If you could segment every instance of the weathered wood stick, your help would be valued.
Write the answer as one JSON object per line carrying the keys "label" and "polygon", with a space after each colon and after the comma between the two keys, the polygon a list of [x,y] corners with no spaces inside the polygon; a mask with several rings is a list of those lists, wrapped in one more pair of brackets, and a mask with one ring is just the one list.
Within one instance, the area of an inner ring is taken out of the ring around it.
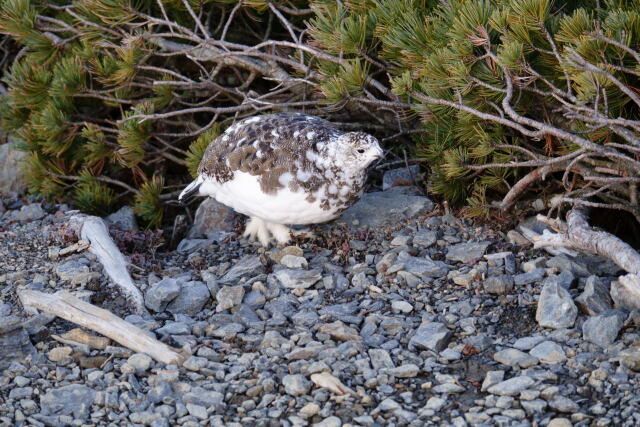
{"label": "weathered wood stick", "polygon": [[23,305],[36,308],[97,332],[136,352],[144,353],[158,361],[168,364],[181,365],[186,356],[184,352],[169,346],[151,337],[143,330],[127,322],[108,311],[78,299],[66,291],[60,291],[53,294],[49,294],[32,290],[20,290],[18,295]]}
{"label": "weathered wood stick", "polygon": [[99,260],[104,267],[105,271],[114,284],[121,289],[125,297],[134,304],[135,311],[139,314],[147,314],[142,294],[133,281],[127,269],[127,261],[113,241],[103,220],[99,217],[83,215],[74,215],[70,220],[70,224],[80,239],[90,242],[89,251],[97,256]]}

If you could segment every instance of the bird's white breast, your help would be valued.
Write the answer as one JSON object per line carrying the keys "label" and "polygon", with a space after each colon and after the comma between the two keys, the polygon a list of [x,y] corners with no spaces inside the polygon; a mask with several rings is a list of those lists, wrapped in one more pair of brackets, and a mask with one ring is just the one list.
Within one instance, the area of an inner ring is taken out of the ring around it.
{"label": "bird's white breast", "polygon": [[[302,189],[293,192],[286,184],[274,194],[268,194],[262,191],[258,177],[245,172],[234,171],[234,178],[221,184],[212,178],[205,178],[200,190],[201,195],[207,195],[243,214],[260,218],[268,222],[284,224],[308,224],[328,221],[336,217],[337,209],[321,209],[320,204],[326,190],[324,186],[313,194],[315,199],[312,203],[307,200],[309,194]],[[284,173],[281,179],[287,178]]]}

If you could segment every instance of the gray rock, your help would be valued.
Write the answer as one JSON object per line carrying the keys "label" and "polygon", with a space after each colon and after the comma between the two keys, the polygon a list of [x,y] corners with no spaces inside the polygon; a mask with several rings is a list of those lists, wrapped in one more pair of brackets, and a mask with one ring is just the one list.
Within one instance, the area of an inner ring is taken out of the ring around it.
{"label": "gray rock", "polygon": [[143,374],[148,371],[151,365],[152,361],[151,357],[143,353],[136,353],[128,358],[126,364],[132,368],[137,374]]}
{"label": "gray rock", "polygon": [[497,275],[488,277],[484,282],[484,287],[485,291],[491,294],[499,295],[503,295],[507,294],[513,290],[514,282],[514,278],[510,275]]}
{"label": "gray rock", "polygon": [[395,311],[403,313],[409,313],[413,310],[413,306],[409,303],[405,301],[401,300],[393,300],[391,304],[392,309]]}
{"label": "gray rock", "polygon": [[419,349],[427,349],[439,352],[445,348],[453,335],[453,333],[447,329],[444,324],[436,322],[430,322],[428,323],[424,323],[420,325],[413,336],[410,340],[409,344]]}
{"label": "gray rock", "polygon": [[584,322],[583,327],[583,335],[584,339],[605,348],[612,344],[615,340],[623,326],[627,316],[623,311],[617,310],[609,310],[596,316],[591,317]]}
{"label": "gray rock", "polygon": [[618,357],[623,365],[630,369],[634,371],[640,371],[640,347],[631,347],[623,350],[618,353]]}
{"label": "gray rock", "polygon": [[204,368],[206,368],[209,362],[206,358],[202,357],[194,356],[190,356],[183,364],[184,368],[193,371],[198,371]]}
{"label": "gray rock", "polygon": [[587,278],[584,290],[581,295],[576,298],[575,302],[582,313],[592,316],[595,316],[613,308],[613,302],[610,296],[609,286],[603,282],[596,276],[591,276]]}
{"label": "gray rock", "polygon": [[217,412],[221,411],[225,407],[224,396],[221,392],[209,390],[199,387],[195,387],[181,397],[184,404],[191,404],[203,406],[207,408],[213,408]]}
{"label": "gray rock", "polygon": [[586,277],[590,275],[589,271],[586,265],[575,258],[562,254],[553,257],[547,261],[547,267],[554,267],[561,271],[567,271],[572,273],[573,275],[581,277]]}
{"label": "gray rock", "polygon": [[311,388],[312,383],[306,379],[303,375],[297,374],[292,375],[285,375],[282,380],[286,393],[293,396],[299,396],[307,394]]}
{"label": "gray rock", "polygon": [[46,212],[42,208],[41,203],[33,203],[31,204],[25,205],[18,211],[14,211],[12,218],[17,221],[24,222],[29,222],[41,219],[46,216]]}
{"label": "gray rock", "polygon": [[395,367],[395,366],[388,351],[383,349],[370,349],[368,352],[370,359],[372,367],[377,370],[385,368],[391,368]]}
{"label": "gray rock", "polygon": [[308,264],[307,260],[303,257],[289,254],[285,254],[280,260],[280,264],[293,269],[298,269],[302,268],[304,269],[308,268]]}
{"label": "gray rock", "polygon": [[413,165],[408,167],[394,169],[386,171],[383,175],[383,191],[396,186],[401,186],[416,185],[416,179],[420,173],[420,169],[419,165]]}
{"label": "gray rock", "polygon": [[558,284],[565,289],[568,290],[570,289],[576,280],[574,275],[569,271],[563,271],[559,274],[547,277],[543,282],[543,286],[549,283],[554,283],[554,282]]}
{"label": "gray rock", "polygon": [[501,382],[494,385],[490,387],[488,387],[487,391],[492,394],[500,395],[505,396],[515,396],[524,390],[532,386],[535,382],[531,377],[527,376],[519,376]]}
{"label": "gray rock", "polygon": [[552,341],[544,341],[537,345],[531,350],[529,354],[539,359],[543,363],[547,363],[552,364],[557,363],[564,362],[567,358],[564,351],[560,345]]}
{"label": "gray rock", "polygon": [[530,350],[540,343],[547,339],[543,336],[533,336],[520,338],[513,344],[513,347],[524,351],[528,351]]}
{"label": "gray rock", "polygon": [[237,262],[219,281],[222,283],[227,283],[235,281],[243,277],[255,277],[265,272],[265,268],[261,261],[259,256],[250,255],[246,255]]}
{"label": "gray rock", "polygon": [[236,218],[236,214],[232,209],[218,202],[212,198],[207,198],[199,205],[194,218],[194,222],[187,235],[188,238],[212,238],[210,235],[217,236],[219,232],[232,232]]}
{"label": "gray rock", "polygon": [[520,286],[533,283],[538,282],[544,278],[546,271],[544,268],[537,268],[526,273],[516,275],[513,279],[515,285]]}
{"label": "gray rock", "polygon": [[482,258],[491,242],[483,242],[474,242],[460,243],[449,247],[446,257],[447,260],[460,262],[463,263],[469,263]]}
{"label": "gray rock", "polygon": [[216,297],[217,304],[216,307],[216,312],[221,312],[225,310],[230,309],[241,304],[245,293],[244,287],[240,286],[224,286],[217,292]]}
{"label": "gray rock", "polygon": [[386,191],[378,192],[365,193],[360,200],[342,214],[335,222],[342,223],[352,226],[363,227],[361,226],[377,227],[391,220],[398,221],[418,215],[427,213],[433,210],[434,206],[433,202],[426,197],[402,194],[402,191],[393,191],[401,188],[397,187]]}
{"label": "gray rock", "polygon": [[282,285],[286,288],[294,289],[299,288],[308,288],[312,286],[322,278],[320,271],[313,269],[309,270],[295,269],[282,269],[275,272],[274,275]]}
{"label": "gray rock", "polygon": [[120,230],[125,231],[138,231],[138,226],[133,209],[129,206],[124,206],[117,211],[107,216],[105,219],[107,222],[117,226]]}
{"label": "gray rock", "polygon": [[86,284],[93,276],[88,266],[77,260],[71,260],[57,266],[55,272],[60,279],[68,281],[72,284]]}
{"label": "gray rock", "polygon": [[180,285],[177,280],[170,278],[164,278],[150,287],[145,293],[144,299],[146,307],[156,312],[161,312],[165,310],[167,306],[173,299],[177,297],[181,289]]}
{"label": "gray rock", "polygon": [[416,376],[420,372],[420,368],[417,365],[409,363],[410,364],[404,364],[398,367],[392,368],[387,369],[386,372],[391,375],[398,378],[411,378]]}
{"label": "gray rock", "polygon": [[58,388],[51,389],[40,398],[40,403],[43,415],[69,415],[81,420],[88,418],[92,404],[93,404],[96,394],[94,390],[84,385],[76,384],[72,384]]}
{"label": "gray rock", "polygon": [[0,146],[0,197],[13,197],[18,195],[24,193],[27,187],[25,177],[22,166],[22,162],[28,153],[18,150],[15,143],[10,142]]}
{"label": "gray rock", "polygon": [[513,367],[518,366],[522,368],[528,368],[537,365],[539,362],[538,358],[532,356],[521,351],[516,349],[509,348],[497,352],[493,355],[494,360],[507,366]]}
{"label": "gray rock", "polygon": [[496,384],[501,383],[504,379],[505,371],[501,370],[495,371],[488,371],[483,382],[481,387],[481,391],[485,391],[492,386]]}
{"label": "gray rock", "polygon": [[549,282],[544,285],[539,298],[536,314],[536,319],[541,326],[555,329],[572,327],[574,325],[578,311],[568,291],[557,282]]}
{"label": "gray rock", "polygon": [[421,229],[413,236],[413,246],[427,248],[435,244],[437,240],[437,233],[434,231],[426,229]]}
{"label": "gray rock", "polygon": [[448,267],[444,262],[438,261],[434,261],[428,258],[414,257],[403,251],[399,255],[396,260],[396,264],[391,268],[394,270],[404,270],[420,278],[435,277],[435,278],[444,277],[448,272]]}
{"label": "gray rock", "polygon": [[177,252],[186,254],[191,253],[210,246],[216,241],[212,239],[182,239],[178,245],[176,249]]}
{"label": "gray rock", "polygon": [[330,416],[319,422],[313,424],[313,427],[341,427],[342,423],[341,419],[336,416]]}
{"label": "gray rock", "polygon": [[162,335],[186,335],[191,333],[191,327],[183,322],[167,322],[162,328],[156,329],[155,333]]}
{"label": "gray rock", "polygon": [[572,413],[579,411],[579,405],[568,398],[564,396],[558,395],[556,394],[552,399],[548,400],[548,404],[550,408],[559,412]]}
{"label": "gray rock", "polygon": [[210,298],[210,293],[206,284],[199,281],[190,281],[182,284],[179,294],[167,305],[166,310],[172,313],[183,313],[192,316],[199,313]]}
{"label": "gray rock", "polygon": [[628,275],[619,276],[618,280],[612,281],[610,294],[616,308],[638,311],[640,311],[640,280],[637,275],[628,274]]}

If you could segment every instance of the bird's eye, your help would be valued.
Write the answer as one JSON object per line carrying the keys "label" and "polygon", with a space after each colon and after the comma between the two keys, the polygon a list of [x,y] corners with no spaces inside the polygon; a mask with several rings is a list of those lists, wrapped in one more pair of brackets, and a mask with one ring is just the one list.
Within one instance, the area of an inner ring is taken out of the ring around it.
{"label": "bird's eye", "polygon": [[358,153],[363,154],[365,151],[365,149],[358,149],[358,151],[357,149]]}

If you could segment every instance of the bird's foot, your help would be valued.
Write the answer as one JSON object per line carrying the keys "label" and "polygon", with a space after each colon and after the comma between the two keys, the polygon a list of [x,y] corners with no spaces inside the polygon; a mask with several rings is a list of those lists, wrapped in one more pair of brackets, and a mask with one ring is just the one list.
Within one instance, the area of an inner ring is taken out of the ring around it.
{"label": "bird's foot", "polygon": [[265,247],[269,246],[269,245],[273,239],[277,245],[284,245],[291,240],[291,230],[283,224],[270,223],[256,217],[251,217],[248,222],[243,236],[249,238],[250,241],[258,241]]}

